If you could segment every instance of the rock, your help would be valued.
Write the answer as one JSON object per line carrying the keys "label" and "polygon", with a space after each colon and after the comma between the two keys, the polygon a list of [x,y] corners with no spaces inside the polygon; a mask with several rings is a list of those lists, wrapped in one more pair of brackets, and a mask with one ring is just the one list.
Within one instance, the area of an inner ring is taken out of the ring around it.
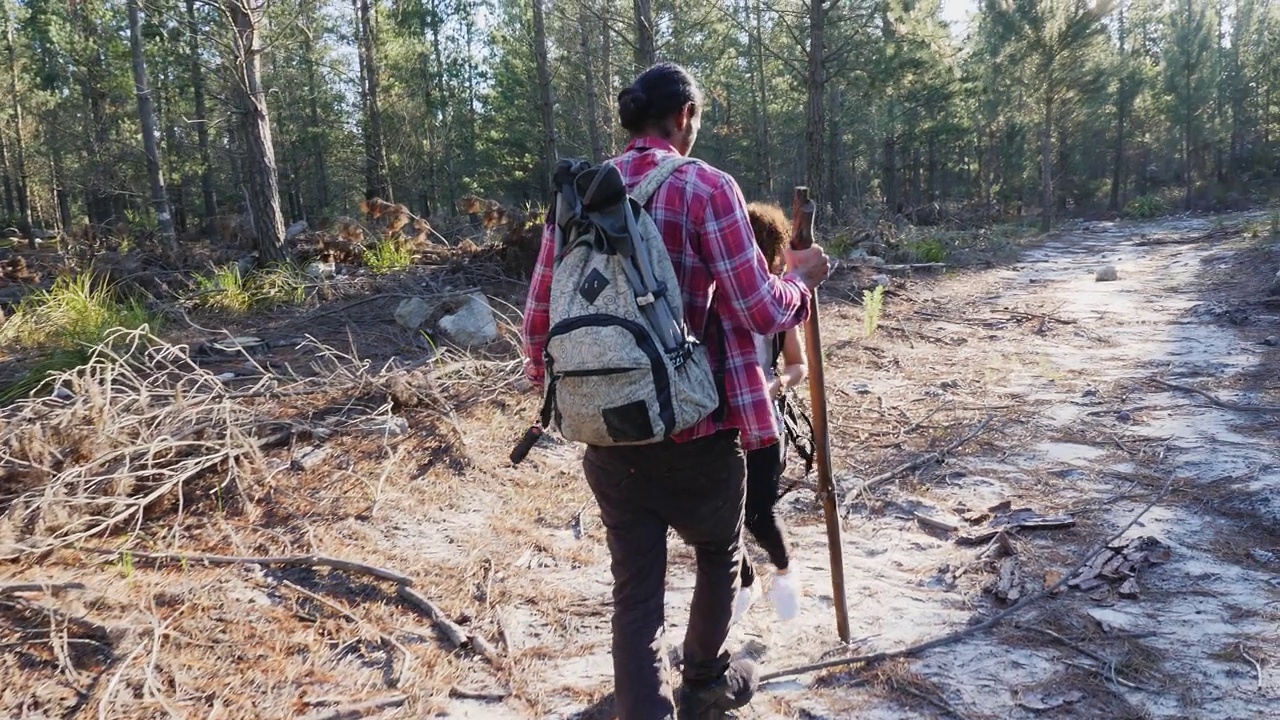
{"label": "rock", "polygon": [[430,306],[421,298],[414,297],[401,301],[394,312],[394,317],[397,324],[412,332],[420,328],[426,320],[431,311]]}
{"label": "rock", "polygon": [[487,299],[482,293],[467,295],[458,311],[441,318],[437,326],[447,339],[455,344],[465,348],[486,344],[496,339],[498,335],[498,328],[496,320]]}
{"label": "rock", "polygon": [[890,283],[890,278],[884,274],[878,274],[872,277],[873,287],[887,287]]}
{"label": "rock", "polygon": [[1266,337],[1263,343],[1264,345],[1275,347],[1280,345],[1280,337],[1274,335]]}
{"label": "rock", "polygon": [[1116,267],[1113,265],[1105,265],[1097,270],[1095,277],[1096,282],[1105,282],[1118,280],[1118,273]]}
{"label": "rock", "polygon": [[285,240],[287,242],[292,240],[307,230],[309,226],[306,220],[302,220],[291,225],[286,229]]}
{"label": "rock", "polygon": [[336,266],[334,262],[327,262],[313,261],[306,266],[305,270],[306,274],[314,279],[323,279],[332,277],[335,274]]}

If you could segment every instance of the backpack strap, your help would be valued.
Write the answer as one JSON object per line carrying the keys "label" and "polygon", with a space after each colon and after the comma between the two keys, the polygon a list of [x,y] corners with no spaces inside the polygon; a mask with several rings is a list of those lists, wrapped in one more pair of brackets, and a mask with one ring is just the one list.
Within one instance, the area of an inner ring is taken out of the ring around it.
{"label": "backpack strap", "polygon": [[690,163],[697,162],[694,158],[678,155],[663,161],[643,179],[631,196],[639,205],[644,206],[660,186],[679,168]]}

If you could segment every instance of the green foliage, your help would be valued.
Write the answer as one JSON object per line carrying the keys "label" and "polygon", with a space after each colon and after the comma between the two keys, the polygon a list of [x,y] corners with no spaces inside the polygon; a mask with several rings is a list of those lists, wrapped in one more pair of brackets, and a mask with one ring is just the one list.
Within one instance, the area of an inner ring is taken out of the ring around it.
{"label": "green foliage", "polygon": [[67,275],[58,278],[50,289],[38,291],[23,299],[12,316],[0,328],[0,346],[43,349],[46,355],[16,381],[0,389],[0,404],[8,404],[33,392],[52,374],[79,366],[88,360],[90,350],[115,328],[137,329],[144,326],[159,327],[162,321],[139,302],[120,298],[116,290],[88,272],[73,276]]}
{"label": "green foliage", "polygon": [[376,243],[364,253],[364,262],[367,267],[377,273],[387,273],[405,270],[412,264],[414,260],[412,248],[409,243],[397,236],[393,235]]}
{"label": "green foliage", "polygon": [[862,295],[863,301],[864,337],[871,337],[877,328],[883,306],[884,290],[884,285],[878,285],[873,289],[864,290]]}
{"label": "green foliage", "polygon": [[916,262],[925,263],[941,263],[946,262],[949,252],[947,245],[941,239],[934,237],[926,237],[911,243],[908,247]]}
{"label": "green foliage", "polygon": [[24,298],[12,317],[0,329],[0,344],[12,343],[20,347],[70,350],[98,343],[108,331],[119,327],[134,329],[147,325],[156,327],[160,321],[139,301],[121,299],[115,289],[94,276],[91,271],[76,275],[65,275],[58,278],[50,289],[38,291]]}
{"label": "green foliage", "polygon": [[243,276],[238,265],[231,263],[196,278],[196,292],[192,299],[195,305],[211,310],[240,314],[284,304],[300,304],[306,301],[308,280],[307,276],[294,266],[286,264],[252,272],[247,277]]}
{"label": "green foliage", "polygon": [[1160,197],[1153,195],[1145,195],[1132,199],[1126,208],[1126,214],[1131,217],[1139,219],[1148,219],[1156,217],[1164,213],[1166,209],[1164,202]]}

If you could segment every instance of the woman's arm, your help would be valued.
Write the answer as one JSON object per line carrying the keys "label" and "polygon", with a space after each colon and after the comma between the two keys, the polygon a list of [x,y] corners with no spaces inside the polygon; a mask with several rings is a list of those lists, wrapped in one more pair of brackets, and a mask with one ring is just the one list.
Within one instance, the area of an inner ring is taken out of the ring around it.
{"label": "woman's arm", "polygon": [[792,328],[785,332],[783,345],[782,356],[784,367],[778,378],[775,394],[783,392],[789,388],[797,386],[807,378],[807,363],[804,350],[799,340],[799,328]]}

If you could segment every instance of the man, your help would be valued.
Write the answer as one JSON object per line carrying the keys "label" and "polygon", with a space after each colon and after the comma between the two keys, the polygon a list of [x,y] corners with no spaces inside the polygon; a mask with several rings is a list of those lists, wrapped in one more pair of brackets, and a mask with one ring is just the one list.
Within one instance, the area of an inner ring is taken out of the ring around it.
{"label": "man", "polygon": [[[732,177],[700,161],[680,167],[653,195],[646,207],[659,229],[675,269],[689,326],[711,350],[713,366],[723,369],[727,407],[663,442],[636,446],[587,447],[583,471],[599,505],[611,554],[614,580],[613,650],[617,710],[621,720],[669,720],[675,711],[663,649],[666,532],[674,528],[696,551],[697,577],[686,637],[678,717],[682,720],[715,720],[750,701],[757,683],[756,668],[748,661],[731,661],[724,648],[738,586],[745,489],[745,451],[775,443],[778,431],[756,349],[755,334],[771,335],[799,325],[807,318],[811,290],[828,277],[829,263],[822,248],[786,252],[788,273],[772,275],[754,240],[742,193]],[[613,160],[631,191],[665,159],[690,153],[700,128],[702,96],[692,77],[680,66],[663,62],[647,70],[618,95],[619,117],[633,138],[623,154]],[[528,295],[524,324],[527,377],[538,386],[544,382],[543,354],[549,328],[549,300],[555,250],[554,225],[548,224]]]}

